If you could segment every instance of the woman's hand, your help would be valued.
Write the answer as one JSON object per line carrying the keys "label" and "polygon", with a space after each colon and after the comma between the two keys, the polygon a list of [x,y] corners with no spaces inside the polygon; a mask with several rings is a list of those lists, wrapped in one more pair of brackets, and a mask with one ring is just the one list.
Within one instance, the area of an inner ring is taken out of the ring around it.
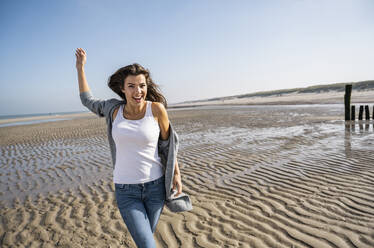
{"label": "woman's hand", "polygon": [[86,62],[86,55],[85,51],[81,48],[77,48],[75,53],[76,57],[76,67],[78,76],[79,90],[80,93],[88,91],[90,91],[90,89],[87,82],[84,70],[84,66]]}
{"label": "woman's hand", "polygon": [[75,53],[76,57],[76,68],[79,69],[83,68],[86,62],[86,53],[82,48],[78,48]]}
{"label": "woman's hand", "polygon": [[179,196],[182,192],[182,186],[181,177],[180,173],[174,173],[173,184],[173,188],[171,189],[175,190],[177,187],[178,191],[177,194],[174,196]]}

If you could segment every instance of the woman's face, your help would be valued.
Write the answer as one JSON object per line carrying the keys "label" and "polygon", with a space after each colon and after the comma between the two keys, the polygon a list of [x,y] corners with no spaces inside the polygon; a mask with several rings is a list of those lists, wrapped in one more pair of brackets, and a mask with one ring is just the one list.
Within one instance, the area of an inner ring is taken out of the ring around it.
{"label": "woman's face", "polygon": [[124,92],[126,99],[127,103],[129,103],[133,105],[144,104],[147,93],[147,86],[145,76],[142,74],[140,74],[136,76],[131,75],[127,76],[124,83],[124,89],[122,89],[122,92]]}

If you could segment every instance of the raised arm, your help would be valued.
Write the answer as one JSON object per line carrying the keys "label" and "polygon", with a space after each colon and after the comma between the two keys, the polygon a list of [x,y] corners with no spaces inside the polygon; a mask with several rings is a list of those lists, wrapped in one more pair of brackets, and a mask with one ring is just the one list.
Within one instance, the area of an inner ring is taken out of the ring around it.
{"label": "raised arm", "polygon": [[90,89],[87,82],[84,69],[84,66],[86,62],[86,53],[82,48],[78,48],[75,53],[76,57],[76,67],[78,75],[79,91],[80,93],[90,91]]}
{"label": "raised arm", "polygon": [[86,62],[86,53],[82,48],[78,48],[75,53],[76,57],[76,67],[78,75],[78,79],[80,96],[82,104],[88,108],[91,111],[101,117],[104,117],[107,112],[108,112],[108,108],[106,108],[108,102],[104,100],[94,99],[92,95],[89,87],[87,82],[84,70],[84,66]]}

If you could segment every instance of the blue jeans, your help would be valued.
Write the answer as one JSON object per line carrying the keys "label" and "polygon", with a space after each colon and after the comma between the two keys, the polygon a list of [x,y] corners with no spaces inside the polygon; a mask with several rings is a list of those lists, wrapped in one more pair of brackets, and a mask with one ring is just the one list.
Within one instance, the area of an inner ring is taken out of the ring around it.
{"label": "blue jeans", "polygon": [[155,230],[165,203],[165,179],[163,175],[162,177],[153,181],[139,184],[115,184],[115,194],[118,207],[122,217],[137,246],[143,248],[156,248],[156,246],[153,234]]}

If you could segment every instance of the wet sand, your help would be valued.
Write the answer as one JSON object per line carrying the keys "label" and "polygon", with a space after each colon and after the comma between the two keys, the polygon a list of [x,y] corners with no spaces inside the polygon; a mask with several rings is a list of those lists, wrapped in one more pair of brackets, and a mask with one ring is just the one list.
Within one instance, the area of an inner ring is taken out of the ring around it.
{"label": "wet sand", "polygon": [[92,116],[92,113],[88,112],[83,112],[85,113],[64,114],[43,115],[39,116],[28,117],[18,118],[0,119],[0,127],[10,126],[30,124],[33,124],[45,122],[51,122],[56,121],[67,120],[83,118],[90,116]]}
{"label": "wet sand", "polygon": [[[344,122],[344,110],[342,105],[296,106],[215,106],[191,109],[170,110],[169,115],[180,138],[180,151],[178,157],[181,168],[184,191],[190,195],[195,209],[189,212],[173,213],[164,208],[155,236],[158,247],[352,247],[374,247],[374,121],[353,124],[346,126]],[[91,115],[84,118],[23,126],[0,127],[0,247],[135,247],[116,207],[111,178],[112,170],[104,120]]]}

